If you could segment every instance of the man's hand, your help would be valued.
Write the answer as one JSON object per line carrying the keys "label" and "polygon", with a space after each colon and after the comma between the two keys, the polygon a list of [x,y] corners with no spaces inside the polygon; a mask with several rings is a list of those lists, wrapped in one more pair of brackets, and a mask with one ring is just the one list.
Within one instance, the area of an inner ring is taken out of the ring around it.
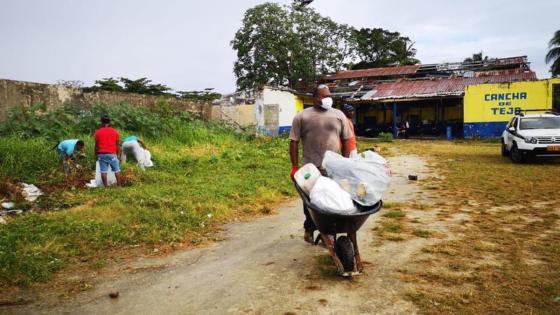
{"label": "man's hand", "polygon": [[291,178],[294,179],[295,174],[299,169],[299,167],[297,166],[292,166],[292,169],[290,175]]}

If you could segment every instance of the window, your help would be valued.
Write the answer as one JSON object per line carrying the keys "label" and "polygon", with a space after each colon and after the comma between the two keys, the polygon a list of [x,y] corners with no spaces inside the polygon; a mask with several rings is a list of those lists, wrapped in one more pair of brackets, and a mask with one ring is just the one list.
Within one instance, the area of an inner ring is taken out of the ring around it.
{"label": "window", "polygon": [[560,129],[560,117],[530,117],[521,119],[520,124],[520,130],[535,129]]}

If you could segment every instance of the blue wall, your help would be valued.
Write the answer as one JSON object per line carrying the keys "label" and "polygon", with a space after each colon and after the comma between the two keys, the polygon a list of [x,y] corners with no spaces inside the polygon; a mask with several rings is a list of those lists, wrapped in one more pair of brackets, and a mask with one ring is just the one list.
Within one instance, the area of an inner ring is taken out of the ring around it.
{"label": "blue wall", "polygon": [[464,137],[467,138],[487,138],[500,137],[502,133],[505,129],[508,122],[482,122],[478,123],[464,123],[463,127]]}
{"label": "blue wall", "polygon": [[290,130],[291,130],[291,126],[280,126],[279,129],[279,134],[289,134]]}

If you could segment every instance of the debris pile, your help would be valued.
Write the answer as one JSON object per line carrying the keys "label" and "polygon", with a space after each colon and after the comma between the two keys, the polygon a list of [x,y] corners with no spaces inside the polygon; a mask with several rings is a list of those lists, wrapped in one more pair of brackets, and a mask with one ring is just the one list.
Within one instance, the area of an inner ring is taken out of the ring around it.
{"label": "debris pile", "polygon": [[5,224],[6,222],[3,216],[12,215],[18,215],[23,213],[23,210],[15,209],[16,205],[16,202],[21,202],[25,201],[30,202],[35,202],[43,193],[37,186],[30,184],[22,183],[16,184],[8,180],[2,180],[0,183],[0,201],[2,201],[0,205],[0,224]]}
{"label": "debris pile", "polygon": [[21,183],[22,188],[23,186],[22,193],[22,194],[26,201],[33,202],[40,196],[44,194],[42,192],[39,188],[32,184]]}

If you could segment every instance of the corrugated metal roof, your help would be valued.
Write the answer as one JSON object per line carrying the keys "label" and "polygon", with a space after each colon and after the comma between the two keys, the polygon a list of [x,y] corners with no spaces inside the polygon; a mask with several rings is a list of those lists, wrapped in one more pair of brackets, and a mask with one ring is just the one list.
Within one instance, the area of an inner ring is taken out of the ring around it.
{"label": "corrugated metal roof", "polygon": [[522,64],[526,64],[528,61],[527,56],[518,56],[518,57],[498,58],[495,60],[494,64],[497,65],[503,65]]}
{"label": "corrugated metal roof", "polygon": [[390,67],[376,68],[357,70],[342,71],[337,73],[323,76],[321,80],[336,80],[358,78],[377,77],[414,74],[419,69],[420,65],[411,65],[409,66],[402,66]]}
{"label": "corrugated metal roof", "polygon": [[446,78],[430,80],[409,80],[386,83],[382,83],[376,86],[356,101],[377,101],[393,99],[418,98],[422,98],[444,96],[460,96],[464,94],[465,86],[486,83],[505,83],[517,81],[533,80],[537,79],[536,74],[531,71],[522,73],[501,75],[493,76],[465,78]]}
{"label": "corrugated metal roof", "polygon": [[478,71],[474,72],[474,76],[476,77],[497,76],[504,75],[508,75],[521,74],[526,72],[528,71],[522,68],[515,68],[513,69],[498,70]]}

